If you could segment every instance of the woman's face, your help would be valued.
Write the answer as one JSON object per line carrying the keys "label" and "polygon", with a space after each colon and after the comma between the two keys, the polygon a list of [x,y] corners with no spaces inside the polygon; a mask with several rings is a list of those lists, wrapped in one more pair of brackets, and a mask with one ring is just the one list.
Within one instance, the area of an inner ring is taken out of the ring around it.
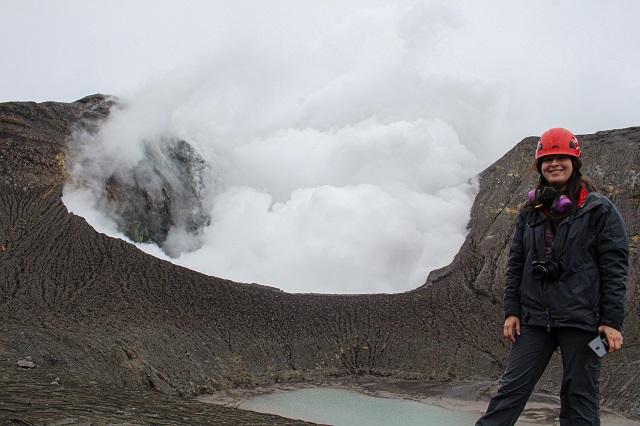
{"label": "woman's face", "polygon": [[573,165],[569,156],[563,155],[550,155],[542,158],[541,173],[550,185],[558,189],[564,189],[570,178],[573,172]]}

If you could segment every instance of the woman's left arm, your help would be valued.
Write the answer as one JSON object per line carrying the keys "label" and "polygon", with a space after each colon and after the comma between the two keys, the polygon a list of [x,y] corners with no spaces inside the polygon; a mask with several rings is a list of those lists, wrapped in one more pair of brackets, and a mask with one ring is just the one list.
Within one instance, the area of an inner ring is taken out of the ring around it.
{"label": "woman's left arm", "polygon": [[622,343],[621,329],[624,318],[624,302],[628,265],[628,241],[624,223],[620,214],[613,204],[609,202],[598,221],[597,230],[596,250],[600,275],[600,290],[601,294],[600,309],[600,325],[599,330],[607,335],[611,351],[619,349]]}

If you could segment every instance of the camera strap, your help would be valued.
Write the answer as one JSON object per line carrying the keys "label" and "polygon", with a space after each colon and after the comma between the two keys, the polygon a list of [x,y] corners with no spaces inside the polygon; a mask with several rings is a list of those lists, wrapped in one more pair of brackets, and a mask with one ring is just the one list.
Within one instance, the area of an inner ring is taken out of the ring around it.
{"label": "camera strap", "polygon": [[[551,216],[545,214],[542,218],[528,225],[533,230],[533,252],[534,260],[540,260],[536,235],[536,230],[535,228],[541,225],[549,223],[553,228],[554,232],[557,237],[557,232],[560,227],[553,219]],[[554,256],[558,251],[552,249],[552,255],[551,257],[559,260],[563,257],[569,233],[574,222],[575,210],[565,219],[569,221],[567,225],[568,228],[564,235],[560,249],[559,256]],[[542,258],[548,258],[546,255]]]}
{"label": "camera strap", "polygon": [[536,261],[540,260],[538,251],[538,247],[536,239],[536,234],[537,230],[535,228],[545,223],[546,223],[549,218],[545,216],[541,219],[530,224],[526,224],[532,229],[533,239],[533,256],[535,261]]}

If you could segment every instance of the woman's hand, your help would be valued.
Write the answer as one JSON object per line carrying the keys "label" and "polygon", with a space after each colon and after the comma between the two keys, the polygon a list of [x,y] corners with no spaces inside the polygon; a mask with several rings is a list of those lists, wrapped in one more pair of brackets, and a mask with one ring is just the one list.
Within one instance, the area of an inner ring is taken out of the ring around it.
{"label": "woman's hand", "polygon": [[609,326],[605,325],[601,325],[597,328],[599,333],[604,333],[607,339],[609,347],[609,352],[614,352],[621,349],[623,344],[623,338],[622,333],[618,330]]}
{"label": "woman's hand", "polygon": [[506,318],[504,323],[503,334],[506,339],[511,340],[514,344],[516,341],[516,334],[518,337],[521,333],[520,326],[520,321],[519,317],[515,315],[511,315]]}

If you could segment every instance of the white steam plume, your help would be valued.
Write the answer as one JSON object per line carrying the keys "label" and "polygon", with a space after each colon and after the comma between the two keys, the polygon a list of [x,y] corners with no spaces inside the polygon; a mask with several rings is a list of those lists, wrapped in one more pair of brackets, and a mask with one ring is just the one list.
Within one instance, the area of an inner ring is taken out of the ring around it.
{"label": "white steam plume", "polygon": [[[457,75],[428,62],[443,39],[460,24],[457,12],[435,3],[424,6],[386,7],[359,11],[336,22],[327,22],[323,32],[297,40],[276,35],[266,39],[237,40],[188,73],[152,82],[127,100],[125,108],[114,112],[97,136],[78,135],[74,174],[83,187],[66,187],[64,201],[70,210],[84,215],[97,229],[114,235],[114,225],[95,213],[105,178],[114,173],[126,179],[143,155],[142,143],[161,143],[169,137],[187,140],[209,163],[211,172],[206,181],[206,205],[213,220],[198,237],[198,248],[171,260],[175,263],[223,278],[272,285],[292,292],[348,293],[398,292],[423,284],[429,270],[448,264],[464,239],[475,188],[473,178],[486,159],[483,149],[493,136],[493,128],[504,106],[500,87],[495,82]],[[194,247],[184,229],[172,229],[167,244],[177,253]]]}

